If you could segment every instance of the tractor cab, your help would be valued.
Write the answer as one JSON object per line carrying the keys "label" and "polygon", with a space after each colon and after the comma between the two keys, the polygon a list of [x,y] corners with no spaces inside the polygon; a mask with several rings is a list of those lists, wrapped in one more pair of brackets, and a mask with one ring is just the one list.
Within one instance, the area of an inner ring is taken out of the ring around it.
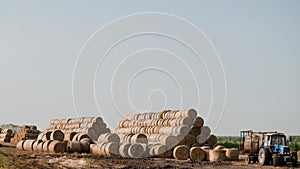
{"label": "tractor cab", "polygon": [[271,153],[278,153],[280,155],[290,155],[289,153],[290,151],[288,146],[287,145],[286,136],[284,134],[280,133],[273,133],[271,134],[266,134],[264,138],[263,146],[261,147],[266,148],[268,148],[269,149]]}

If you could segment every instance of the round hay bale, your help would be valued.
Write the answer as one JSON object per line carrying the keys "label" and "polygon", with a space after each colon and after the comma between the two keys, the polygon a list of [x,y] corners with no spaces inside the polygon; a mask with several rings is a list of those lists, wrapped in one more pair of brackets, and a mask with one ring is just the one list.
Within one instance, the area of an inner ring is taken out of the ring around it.
{"label": "round hay bale", "polygon": [[200,127],[200,128],[204,125],[204,121],[203,118],[198,116],[198,118],[197,116],[194,120],[193,126],[196,127]]}
{"label": "round hay bale", "polygon": [[225,153],[226,157],[226,160],[233,161],[238,161],[239,159],[239,152],[237,148],[232,148],[230,149],[226,149],[226,155]]}
{"label": "round hay bale", "polygon": [[90,144],[90,153],[95,154],[97,153],[94,151],[98,151],[94,149],[96,148],[95,147],[98,145],[96,144]]}
{"label": "round hay bale", "polygon": [[197,141],[200,145],[201,144],[205,143],[208,138],[207,136],[198,135],[197,137]]}
{"label": "round hay bale", "polygon": [[81,146],[79,141],[67,141],[67,145],[66,148],[67,152],[72,153],[76,152],[80,153],[81,151]]}
{"label": "round hay bale", "polygon": [[193,119],[196,118],[197,114],[197,111],[193,109],[189,109],[187,110],[183,110],[179,111],[179,117],[189,117]]}
{"label": "round hay bale", "polygon": [[23,144],[23,149],[26,151],[33,151],[33,144],[37,141],[35,140],[25,140],[25,142]]}
{"label": "round hay bale", "polygon": [[201,129],[201,135],[204,136],[208,137],[211,133],[211,129],[207,126],[202,126]]}
{"label": "round hay bale", "polygon": [[42,146],[43,146],[43,152],[48,152],[49,151],[48,146],[49,148],[49,144],[54,140],[48,140],[44,142]]}
{"label": "round hay bale", "polygon": [[176,136],[170,135],[161,135],[160,139],[160,143],[163,145],[165,145],[169,147],[167,148],[172,148],[180,142]]}
{"label": "round hay bale", "polygon": [[78,141],[78,139],[79,133],[78,133],[74,135],[71,141]]}
{"label": "round hay bale", "polygon": [[63,153],[65,150],[66,145],[63,143],[57,140],[53,140],[48,146],[48,151],[52,153]]}
{"label": "round hay bale", "polygon": [[26,140],[22,140],[20,141],[16,144],[17,151],[18,150],[23,150],[24,152],[23,145],[25,141]]}
{"label": "round hay bale", "polygon": [[189,134],[190,134],[196,137],[201,134],[201,127],[195,126],[194,126],[190,129]]}
{"label": "round hay bale", "polygon": [[225,147],[221,145],[218,145],[214,147],[214,150],[220,150],[218,151],[224,150]]}
{"label": "round hay bale", "polygon": [[210,144],[208,145],[212,147],[213,146],[216,144],[217,144],[217,137],[214,135],[210,135],[207,140],[207,143]]}
{"label": "round hay bale", "polygon": [[190,147],[194,144],[195,144],[197,140],[196,140],[195,136],[191,135],[192,134],[187,134],[184,139],[184,144]]}
{"label": "round hay bale", "polygon": [[133,158],[139,158],[143,157],[143,156],[145,152],[143,146],[140,144],[131,144],[129,148],[128,149],[128,155]]}
{"label": "round hay bale", "polygon": [[188,134],[189,132],[189,126],[185,125],[180,125],[182,126],[176,126],[175,129],[175,133],[171,132],[173,133],[166,133],[169,134],[176,134],[174,133],[179,134],[184,135],[184,136]]}
{"label": "round hay bale", "polygon": [[119,145],[120,147],[119,143],[115,142],[107,142],[104,147],[105,153],[107,156],[119,155]]}
{"label": "round hay bale", "polygon": [[143,134],[135,134],[131,136],[130,140],[132,144],[139,143],[147,144],[148,142],[147,136]]}
{"label": "round hay bale", "polygon": [[180,145],[176,147],[175,147],[173,151],[173,156],[178,160],[187,160],[189,157],[189,148],[185,145]]}
{"label": "round hay bale", "polygon": [[168,150],[158,155],[159,158],[170,158],[172,155],[172,151],[173,150],[169,149]]}
{"label": "round hay bale", "polygon": [[88,138],[84,138],[80,140],[80,144],[82,152],[85,153],[89,153],[90,151],[90,139]]}
{"label": "round hay bale", "polygon": [[33,145],[33,151],[38,151],[38,144],[42,143],[44,141],[40,140],[36,140]]}
{"label": "round hay bale", "polygon": [[164,153],[168,150],[168,147],[165,145],[156,145],[152,147],[155,149],[154,150],[154,154],[155,156],[159,156]]}
{"label": "round hay bale", "polygon": [[130,143],[123,143],[125,144],[121,144],[119,148],[119,154],[123,157],[130,157],[128,153],[128,150],[131,145]]}
{"label": "round hay bale", "polygon": [[190,159],[193,161],[203,161],[205,158],[205,151],[199,147],[192,147],[190,150]]}
{"label": "round hay bale", "polygon": [[98,138],[98,142],[100,143],[105,142],[120,142],[120,138],[117,134],[109,133],[103,133],[105,134],[100,134]]}
{"label": "round hay bale", "polygon": [[43,141],[39,143],[38,142],[37,148],[38,153],[39,152],[43,152],[43,146],[44,142]]}
{"label": "round hay bale", "polygon": [[52,133],[52,131],[48,131],[45,133],[44,134],[42,138],[42,142],[43,140],[44,142],[51,139],[50,138],[50,137]]}
{"label": "round hay bale", "polygon": [[60,141],[60,142],[64,140],[64,133],[60,130],[55,130],[51,133],[50,138],[52,140],[56,140]]}
{"label": "round hay bale", "polygon": [[225,155],[226,151],[224,150],[209,150],[209,161],[212,162],[217,162],[224,161],[225,157]]}
{"label": "round hay bale", "polygon": [[78,133],[76,132],[71,132],[66,134],[65,133],[65,138],[64,139],[68,141],[72,141],[73,137]]}
{"label": "round hay bale", "polygon": [[82,139],[86,138],[90,139],[89,135],[84,133],[82,133],[78,135],[77,140],[77,141],[81,141]]}
{"label": "round hay bale", "polygon": [[205,160],[208,161],[209,161],[209,157],[210,157],[209,153],[211,149],[209,146],[204,146],[200,147],[200,148],[205,151]]}

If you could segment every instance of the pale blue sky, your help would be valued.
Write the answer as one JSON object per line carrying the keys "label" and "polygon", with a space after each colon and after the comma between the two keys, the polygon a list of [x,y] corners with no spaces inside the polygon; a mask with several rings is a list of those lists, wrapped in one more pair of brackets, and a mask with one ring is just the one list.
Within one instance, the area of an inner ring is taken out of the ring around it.
{"label": "pale blue sky", "polygon": [[[92,100],[86,99],[83,95],[78,97],[78,114],[74,113],[74,107],[72,101],[72,75],[76,58],[80,49],[91,34],[107,23],[122,16],[139,12],[161,12],[175,15],[187,19],[201,29],[210,39],[219,53],[223,63],[227,77],[227,102],[223,119],[215,133],[221,135],[238,135],[239,130],[245,129],[264,130],[277,130],[291,134],[300,134],[300,129],[296,126],[300,119],[300,88],[299,68],[300,56],[299,44],[300,34],[300,1],[292,1],[178,1],[103,1],[24,1],[0,0],[0,110],[1,114],[0,123],[36,124],[43,130],[52,118],[66,118],[74,116],[94,116],[99,114]],[[199,112],[206,116],[210,97],[208,90],[208,83],[201,64],[194,61],[184,49],[168,39],[145,36],[126,42],[125,46],[120,45],[119,50],[126,53],[126,49],[136,50],[147,47],[160,47],[171,50],[177,54],[193,68],[198,71],[196,75],[200,90],[200,104],[195,98],[195,87],[189,83],[188,72],[174,73],[181,81],[181,87],[186,90],[186,98],[182,107],[195,107],[199,103],[201,108]],[[157,72],[143,74],[133,85],[130,94],[136,107],[140,109],[145,109],[149,106],[148,94],[152,89],[161,88],[169,95],[167,107],[176,109],[178,102],[178,89],[171,78]],[[114,109],[111,105],[111,94],[106,89],[109,79],[115,70],[108,67],[119,63],[125,56],[120,52],[112,52],[105,62],[106,67],[97,76],[96,87],[99,97],[99,102],[104,103],[103,113],[107,115],[106,120],[110,122],[120,120],[119,116],[114,116]],[[172,66],[177,67],[183,66],[179,61],[170,61],[170,56],[163,56],[158,53],[159,59],[154,56],[150,59],[129,61],[127,66],[143,65],[145,61],[160,64],[171,62]],[[163,93],[155,91],[151,97],[153,104],[153,110],[160,110],[164,105]],[[129,84],[123,83],[121,76],[114,86],[114,91],[122,97],[123,87]],[[128,103],[121,100],[115,100],[121,110],[127,112],[131,110]],[[123,72],[130,71],[126,67],[120,68]],[[208,125],[215,123],[213,118],[209,120]],[[84,90],[80,93],[89,93]]]}

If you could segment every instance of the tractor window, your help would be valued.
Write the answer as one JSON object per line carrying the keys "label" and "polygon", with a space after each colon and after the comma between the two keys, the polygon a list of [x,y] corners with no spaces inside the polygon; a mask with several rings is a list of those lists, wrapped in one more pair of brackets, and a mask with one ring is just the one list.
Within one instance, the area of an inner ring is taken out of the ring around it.
{"label": "tractor window", "polygon": [[271,140],[271,144],[284,145],[286,145],[286,140],[284,136],[277,135],[273,135]]}

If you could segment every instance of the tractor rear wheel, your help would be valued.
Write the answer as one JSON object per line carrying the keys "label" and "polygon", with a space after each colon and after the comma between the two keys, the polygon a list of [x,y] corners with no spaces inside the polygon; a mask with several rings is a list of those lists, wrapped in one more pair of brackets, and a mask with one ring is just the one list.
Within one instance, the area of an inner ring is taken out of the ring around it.
{"label": "tractor rear wheel", "polygon": [[296,167],[299,165],[297,164],[298,162],[297,154],[296,153],[292,153],[292,167]]}
{"label": "tractor rear wheel", "polygon": [[258,158],[259,164],[262,165],[266,165],[270,163],[270,154],[268,150],[264,148],[261,148],[259,151]]}

